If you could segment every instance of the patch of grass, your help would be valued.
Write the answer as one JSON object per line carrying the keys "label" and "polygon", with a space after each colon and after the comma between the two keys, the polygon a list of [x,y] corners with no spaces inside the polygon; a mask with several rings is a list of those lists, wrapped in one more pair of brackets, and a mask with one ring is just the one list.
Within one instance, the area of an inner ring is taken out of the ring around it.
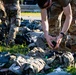
{"label": "patch of grass", "polygon": [[76,75],[76,68],[74,67],[69,67],[68,66],[67,71],[73,75]]}
{"label": "patch of grass", "polygon": [[21,15],[24,16],[33,16],[36,17],[34,16],[40,17],[41,16],[40,12],[22,12]]}
{"label": "patch of grass", "polygon": [[7,52],[14,53],[27,54],[30,49],[25,45],[13,45],[15,46],[10,46],[8,47],[4,46],[0,46],[0,52]]}

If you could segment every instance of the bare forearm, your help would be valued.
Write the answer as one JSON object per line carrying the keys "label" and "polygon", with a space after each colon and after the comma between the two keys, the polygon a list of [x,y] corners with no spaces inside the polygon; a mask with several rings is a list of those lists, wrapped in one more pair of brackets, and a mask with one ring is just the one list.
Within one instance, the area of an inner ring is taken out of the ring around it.
{"label": "bare forearm", "polygon": [[70,3],[69,2],[68,6],[67,6],[63,8],[64,14],[66,17],[65,21],[63,25],[62,32],[66,34],[66,33],[68,30],[71,24],[72,18],[72,11]]}
{"label": "bare forearm", "polygon": [[46,9],[42,9],[41,12],[42,25],[42,26],[44,33],[45,37],[48,35],[49,31],[49,27],[47,14],[47,10]]}
{"label": "bare forearm", "polygon": [[70,16],[67,16],[63,25],[63,26],[61,33],[62,31],[65,35],[68,30],[71,24],[72,18],[71,14]]}
{"label": "bare forearm", "polygon": [[48,22],[46,21],[44,22],[42,22],[42,26],[45,37],[47,34],[48,36],[49,30]]}

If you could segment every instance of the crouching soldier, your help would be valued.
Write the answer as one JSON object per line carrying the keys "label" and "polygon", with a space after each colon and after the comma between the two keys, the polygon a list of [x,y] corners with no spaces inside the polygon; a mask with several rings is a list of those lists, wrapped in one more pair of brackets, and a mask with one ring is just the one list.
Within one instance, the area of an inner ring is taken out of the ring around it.
{"label": "crouching soldier", "polygon": [[[71,24],[72,18],[72,11],[71,7],[70,0],[66,1],[68,0],[62,0],[64,1],[60,0],[46,0],[40,1],[42,0],[37,0],[39,6],[41,10],[42,25],[42,26],[44,33],[45,38],[50,48],[55,49],[59,48],[63,38],[65,34],[67,34],[69,28]],[[65,18],[63,25],[62,23],[61,25],[62,15],[64,12]],[[55,47],[53,43],[52,42],[52,41],[56,41],[56,45]],[[51,35],[49,35],[50,32]],[[49,20],[49,24],[48,22]],[[61,26],[62,25],[64,26]]]}

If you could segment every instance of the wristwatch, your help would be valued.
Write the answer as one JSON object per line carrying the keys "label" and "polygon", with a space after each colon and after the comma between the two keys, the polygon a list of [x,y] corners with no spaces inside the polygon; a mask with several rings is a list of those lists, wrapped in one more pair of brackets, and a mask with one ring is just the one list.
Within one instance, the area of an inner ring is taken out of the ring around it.
{"label": "wristwatch", "polygon": [[62,32],[59,33],[64,37],[66,35]]}

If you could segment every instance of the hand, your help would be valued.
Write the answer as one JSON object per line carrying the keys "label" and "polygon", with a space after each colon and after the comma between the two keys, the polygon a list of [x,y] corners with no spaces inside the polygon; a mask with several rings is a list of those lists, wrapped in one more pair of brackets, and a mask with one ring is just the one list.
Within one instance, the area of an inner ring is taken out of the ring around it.
{"label": "hand", "polygon": [[56,39],[56,37],[53,37],[49,35],[46,35],[45,37],[47,42],[49,46],[49,47],[53,49],[54,48],[54,44],[53,46],[52,41]]}
{"label": "hand", "polygon": [[60,36],[58,36],[56,42],[57,43],[54,49],[60,48],[59,47],[62,40],[62,37]]}

